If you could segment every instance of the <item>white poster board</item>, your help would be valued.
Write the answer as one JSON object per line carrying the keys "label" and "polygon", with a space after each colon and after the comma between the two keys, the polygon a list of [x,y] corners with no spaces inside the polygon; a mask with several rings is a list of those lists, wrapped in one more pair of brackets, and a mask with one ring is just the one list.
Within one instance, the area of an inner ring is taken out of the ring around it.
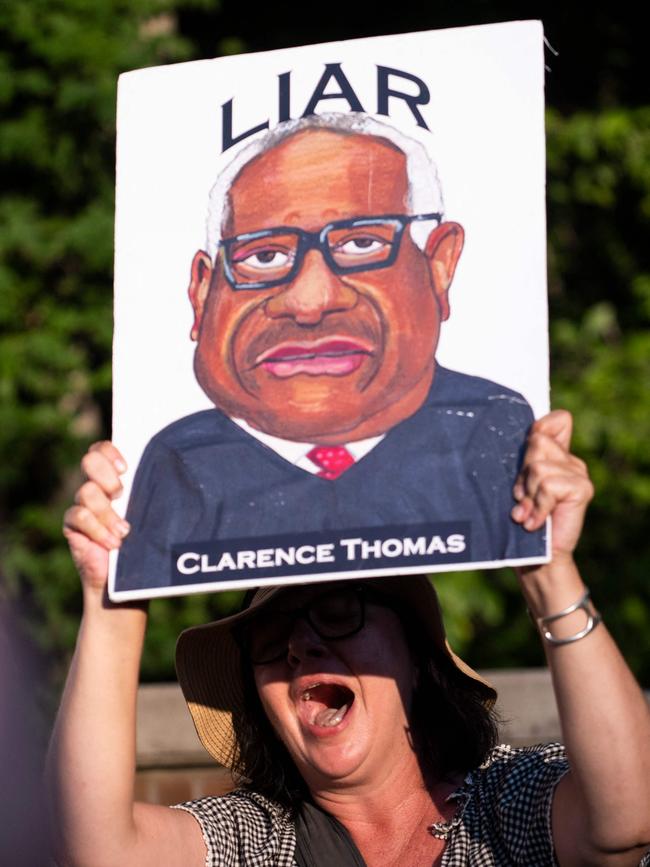
{"label": "white poster board", "polygon": [[111,557],[110,594],[116,600],[277,583],[540,562],[548,559],[548,532],[526,533],[509,516],[512,486],[530,422],[549,408],[546,281],[543,36],[540,22],[513,22],[317,45],[139,70],[120,76],[118,99],[113,438],[128,462],[124,494],[116,507],[134,527],[119,556]]}

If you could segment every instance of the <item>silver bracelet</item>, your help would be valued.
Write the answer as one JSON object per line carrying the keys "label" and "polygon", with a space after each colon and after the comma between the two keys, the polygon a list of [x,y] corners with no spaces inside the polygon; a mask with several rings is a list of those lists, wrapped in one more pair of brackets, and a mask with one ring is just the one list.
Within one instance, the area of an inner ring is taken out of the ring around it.
{"label": "silver bracelet", "polygon": [[[600,613],[596,610],[590,599],[590,593],[588,588],[583,596],[577,601],[556,614],[535,618],[539,630],[544,639],[551,645],[558,646],[572,643],[583,638],[593,631],[602,620]],[[553,622],[573,613],[581,608],[587,615],[587,624],[583,629],[573,635],[563,638],[557,638],[553,636],[548,627]]]}

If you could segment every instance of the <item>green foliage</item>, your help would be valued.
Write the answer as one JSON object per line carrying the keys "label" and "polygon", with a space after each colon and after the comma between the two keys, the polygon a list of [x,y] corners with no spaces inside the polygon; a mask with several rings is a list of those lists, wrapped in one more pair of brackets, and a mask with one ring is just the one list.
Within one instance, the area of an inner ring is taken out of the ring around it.
{"label": "green foliage", "polygon": [[80,605],[78,581],[61,540],[62,511],[76,485],[78,458],[90,441],[106,434],[109,426],[114,182],[115,87],[118,74],[123,70],[192,57],[191,43],[175,32],[175,4],[168,0],[103,0],[94,4],[77,0],[8,0],[0,6],[0,109],[4,118],[0,138],[0,174],[4,196],[0,206],[0,446],[4,459],[0,468],[3,580],[0,593],[21,601],[31,633],[58,660],[73,646]]}
{"label": "green foliage", "polygon": [[[650,568],[647,517],[650,512],[650,402],[650,279],[646,250],[650,189],[650,108],[620,109],[565,117],[550,109],[547,115],[548,157],[549,275],[553,406],[569,409],[575,417],[574,450],[588,463],[596,491],[579,551],[579,561],[595,599],[628,660],[644,683],[650,683],[650,585],[647,579]],[[478,665],[540,664],[542,657],[513,576],[501,571],[483,576],[489,589],[472,575],[461,580],[454,574],[434,580],[442,594],[456,648]]]}
{"label": "green foliage", "polygon": [[[555,178],[549,190],[557,273],[553,275],[557,311],[552,318],[552,340],[554,364],[554,402],[571,410],[576,418],[575,447],[588,462],[597,490],[581,552],[587,578],[613,632],[628,659],[647,684],[650,680],[648,641],[650,618],[649,550],[646,519],[650,511],[650,400],[647,393],[650,380],[650,275],[645,243],[650,215],[650,107],[627,111],[620,109],[590,116],[580,115],[564,120],[552,114],[549,119],[550,152],[549,167]],[[580,234],[571,229],[576,226],[583,227]]]}
{"label": "green foliage", "polygon": [[[615,501],[629,510],[625,523],[629,524],[648,505],[647,488],[643,481],[650,459],[646,444],[650,429],[650,402],[646,393],[650,374],[650,278],[645,243],[650,213],[650,108],[628,111],[618,110],[595,116],[578,116],[565,121],[551,115],[549,169],[555,173],[555,181],[549,188],[556,270],[552,282],[556,313],[552,318],[557,394],[581,420],[575,436],[578,447],[590,456],[600,490],[596,508]],[[584,227],[579,234],[571,227]]]}
{"label": "green foliage", "polygon": [[[260,16],[242,17],[238,4],[206,0],[7,0],[0,7],[0,111],[0,175],[4,195],[0,208],[0,445],[4,459],[0,466],[2,579],[0,593],[20,603],[30,631],[60,673],[74,641],[80,606],[78,583],[60,534],[61,517],[79,481],[78,459],[88,443],[109,432],[115,86],[120,71],[201,56],[394,31],[396,22],[351,13],[345,31],[335,18],[312,30],[302,19],[287,33],[287,18],[270,5]],[[625,69],[635,70],[631,29],[600,14],[592,22],[564,15],[546,24],[554,46],[563,51],[561,24],[575,29],[587,49],[599,52],[598,63],[571,62],[572,50],[554,62],[548,86],[556,107],[548,111],[549,278],[554,405],[568,407],[576,416],[575,449],[588,461],[598,490],[579,555],[597,602],[637,673],[650,685],[650,550],[644,524],[650,501],[650,401],[646,395],[650,376],[650,282],[645,239],[650,208],[650,110]],[[510,571],[436,576],[454,646],[475,664],[485,666],[538,664],[542,653]],[[213,618],[235,602],[232,596],[212,595],[154,602],[143,668],[146,678],[171,678],[174,641],[183,626]],[[420,4],[403,7],[402,29],[421,29],[487,20],[483,4],[476,1],[457,15],[423,12]],[[508,18],[509,7],[491,4],[489,18]],[[593,88],[581,65],[593,72]],[[568,70],[560,85],[557,70]],[[589,110],[574,111],[576,100]]]}

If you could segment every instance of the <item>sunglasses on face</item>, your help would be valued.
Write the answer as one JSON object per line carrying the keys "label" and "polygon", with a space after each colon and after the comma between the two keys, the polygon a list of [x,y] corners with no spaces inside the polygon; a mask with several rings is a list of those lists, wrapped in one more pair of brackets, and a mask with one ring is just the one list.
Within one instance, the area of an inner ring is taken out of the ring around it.
{"label": "sunglasses on face", "polygon": [[401,240],[405,227],[412,222],[429,221],[442,222],[442,213],[415,215],[392,215],[354,218],[329,223],[317,232],[309,232],[298,228],[280,227],[242,234],[222,240],[224,274],[233,290],[256,290],[269,288],[292,281],[300,270],[306,253],[313,249],[319,250],[331,271],[336,274],[342,274],[373,270],[388,267],[393,264],[398,254]]}
{"label": "sunglasses on face", "polygon": [[[312,598],[303,606],[292,608],[284,607],[281,602],[264,610],[237,629],[235,636],[242,650],[253,665],[262,665],[274,662],[287,655],[289,642],[297,621],[303,618],[320,638],[327,641],[344,639],[353,636],[364,627],[366,620],[366,606],[368,602],[388,607],[392,607],[386,599],[372,589],[361,586],[335,588]],[[288,599],[284,604],[289,605]]]}

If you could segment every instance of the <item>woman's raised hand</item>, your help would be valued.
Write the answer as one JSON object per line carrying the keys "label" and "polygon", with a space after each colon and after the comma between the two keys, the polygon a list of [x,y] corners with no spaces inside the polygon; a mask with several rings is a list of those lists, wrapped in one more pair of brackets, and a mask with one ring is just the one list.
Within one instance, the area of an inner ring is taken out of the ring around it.
{"label": "woman's raised hand", "polygon": [[129,528],[113,509],[112,502],[122,491],[120,476],[127,469],[121,453],[108,441],[93,445],[81,462],[87,480],[78,489],[74,504],[65,514],[63,531],[82,579],[84,591],[83,620],[51,744],[48,765],[48,783],[51,789],[52,833],[57,863],[94,866],[116,864],[126,867],[153,864],[178,865],[204,864],[205,846],[197,823],[188,813],[148,804],[134,804],[136,725],[136,703],[141,655],[147,619],[146,602],[110,603],[106,597],[109,550],[119,547]]}
{"label": "woman's raised hand", "polygon": [[112,501],[123,492],[120,476],[126,469],[126,464],[122,456],[112,443],[104,441],[92,445],[81,461],[81,467],[87,479],[76,492],[74,504],[66,512],[64,517],[63,532],[68,541],[72,556],[85,588],[103,591],[106,585],[108,572],[108,551],[118,548],[130,529],[128,523],[117,515],[112,506]]}
{"label": "woman's raised hand", "polygon": [[[528,608],[539,621],[548,663],[551,672],[564,740],[571,767],[555,789],[552,810],[553,836],[558,864],[637,865],[650,836],[647,806],[650,801],[650,718],[644,697],[605,627],[580,607],[588,591],[572,558],[594,490],[584,463],[569,452],[572,424],[571,415],[565,411],[554,411],[532,424],[522,468],[512,491],[516,501],[511,518],[530,531],[540,528],[549,515],[552,520],[552,556],[550,562],[516,569]],[[616,809],[612,811],[612,792],[616,792]],[[547,640],[547,629],[555,641]]]}
{"label": "woman's raised hand", "polygon": [[572,429],[572,417],[566,410],[556,410],[536,421],[531,428],[521,471],[514,486],[513,495],[517,502],[511,513],[513,519],[531,531],[539,529],[550,514],[552,518],[552,555],[571,555],[578,541],[584,520],[586,509],[593,495],[593,486],[589,478],[586,463],[569,452]]}

